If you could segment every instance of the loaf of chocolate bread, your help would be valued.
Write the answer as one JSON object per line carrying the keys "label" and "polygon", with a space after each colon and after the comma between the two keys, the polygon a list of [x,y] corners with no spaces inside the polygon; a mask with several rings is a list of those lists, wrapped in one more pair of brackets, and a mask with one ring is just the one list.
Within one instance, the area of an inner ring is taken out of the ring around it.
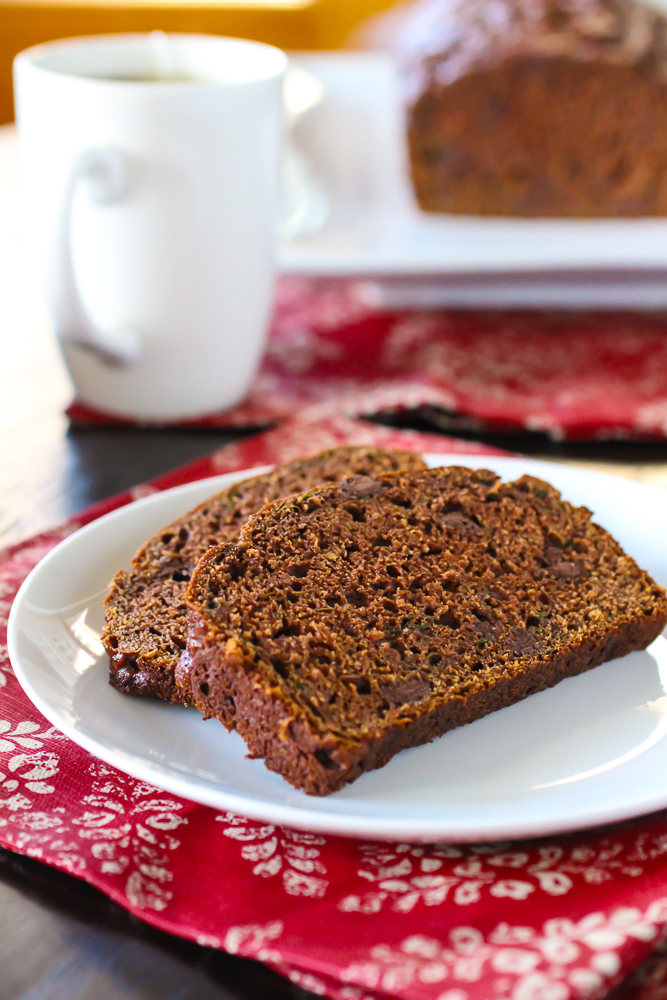
{"label": "loaf of chocolate bread", "polygon": [[591,521],[590,510],[568,504],[552,486],[528,476],[503,486],[494,473],[455,467],[375,476],[352,476],[343,482],[269,504],[248,520],[236,543],[211,549],[200,561],[187,592],[192,698],[203,713],[240,732],[251,753],[297,788],[318,796],[336,791],[368,770],[383,766],[399,751],[422,743],[631,650],[645,648],[667,623],[667,596],[606,531]]}
{"label": "loaf of chocolate bread", "polygon": [[405,14],[395,43],[405,64],[408,111],[408,135],[412,178],[419,205],[426,211],[482,215],[602,217],[607,216],[665,216],[667,210],[667,17],[636,0],[445,0],[421,0]]}
{"label": "loaf of chocolate bread", "polygon": [[386,450],[368,446],[342,446],[308,458],[299,459],[277,468],[270,473],[246,480],[222,491],[162,530],[144,545],[133,559],[131,572],[121,571],[115,575],[105,602],[106,622],[102,640],[109,657],[111,684],[122,692],[155,696],[175,702],[189,703],[187,660],[179,677],[186,686],[179,685],[175,670],[186,645],[186,609],[184,596],[193,571],[200,557],[212,546],[233,541],[248,517],[268,502],[311,487],[341,480],[354,473],[379,473],[402,469],[423,469],[425,465],[419,454],[398,450]]}

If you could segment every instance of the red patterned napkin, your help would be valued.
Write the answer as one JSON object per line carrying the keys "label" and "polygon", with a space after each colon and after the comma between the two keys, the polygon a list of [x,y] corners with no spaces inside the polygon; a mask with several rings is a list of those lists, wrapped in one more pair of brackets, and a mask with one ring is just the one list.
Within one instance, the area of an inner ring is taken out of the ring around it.
{"label": "red patterned napkin", "polygon": [[[85,878],[132,912],[166,931],[267,963],[300,986],[334,1000],[566,1000],[604,997],[634,968],[639,970],[613,994],[617,1000],[663,1000],[667,995],[667,960],[657,947],[667,927],[667,815],[661,814],[611,828],[528,842],[460,846],[370,842],[302,833],[202,807],[141,783],[94,759],[51,727],[26,698],[13,675],[4,646],[0,649],[0,844]],[[7,550],[0,558],[0,642],[14,594],[30,569],[61,539],[84,523],[143,494],[218,473],[286,459],[344,441],[406,447],[434,452],[489,453],[493,450],[445,438],[394,431],[358,422],[331,419],[316,425],[291,420],[268,434],[252,438],[87,511],[65,525]]]}
{"label": "red patterned napkin", "polygon": [[[236,410],[185,423],[194,426],[260,426],[283,419],[302,406],[317,407],[319,414],[352,416],[419,407],[438,407],[440,426],[453,415],[476,431],[541,430],[556,438],[665,437],[667,430],[667,313],[548,312],[382,312],[369,307],[362,283],[284,278],[279,285],[274,322],[265,359],[247,401]],[[76,404],[68,411],[72,420],[83,423],[109,423],[109,417]]]}

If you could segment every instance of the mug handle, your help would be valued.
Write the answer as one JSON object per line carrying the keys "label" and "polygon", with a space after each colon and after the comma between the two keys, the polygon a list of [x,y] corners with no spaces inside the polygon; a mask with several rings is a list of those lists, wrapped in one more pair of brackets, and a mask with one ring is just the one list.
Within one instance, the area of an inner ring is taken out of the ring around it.
{"label": "mug handle", "polygon": [[141,338],[135,330],[125,327],[108,330],[100,329],[94,324],[86,311],[79,295],[74,272],[70,235],[72,206],[78,185],[85,181],[90,199],[97,204],[111,204],[122,199],[127,189],[127,170],[124,155],[112,147],[95,147],[82,152],[75,161],[68,179],[56,228],[55,243],[46,279],[47,306],[57,335],[60,340],[92,353],[103,363],[109,366],[125,366],[134,364],[141,356],[143,349]]}

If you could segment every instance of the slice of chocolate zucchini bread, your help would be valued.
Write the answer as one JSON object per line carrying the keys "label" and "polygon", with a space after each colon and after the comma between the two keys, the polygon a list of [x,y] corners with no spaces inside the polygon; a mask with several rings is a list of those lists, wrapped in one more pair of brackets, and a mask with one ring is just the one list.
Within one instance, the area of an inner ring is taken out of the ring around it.
{"label": "slice of chocolate zucchini bread", "polygon": [[341,483],[270,504],[248,520],[236,543],[211,549],[200,562],[188,590],[192,699],[207,717],[216,717],[244,738],[253,757],[263,757],[267,766],[307,793],[324,796],[389,761],[399,750],[420,744],[629,651],[646,647],[667,623],[667,596],[604,529],[593,523],[588,509],[570,505],[548,484],[527,476],[504,486],[493,472],[453,467],[372,477],[354,476]]}
{"label": "slice of chocolate zucchini bread", "polygon": [[185,689],[176,682],[175,670],[186,645],[186,610],[184,596],[193,571],[200,557],[212,546],[233,541],[249,516],[268,502],[312,487],[342,480],[352,474],[374,474],[404,469],[422,469],[426,467],[419,454],[398,450],[386,450],[368,446],[343,446],[275,468],[272,472],[243,481],[217,494],[159,532],[135,555],[130,572],[121,571],[115,575],[105,602],[106,622],[102,640],[109,657],[111,684],[123,692],[157,696],[170,701],[189,703],[187,669],[180,673]]}

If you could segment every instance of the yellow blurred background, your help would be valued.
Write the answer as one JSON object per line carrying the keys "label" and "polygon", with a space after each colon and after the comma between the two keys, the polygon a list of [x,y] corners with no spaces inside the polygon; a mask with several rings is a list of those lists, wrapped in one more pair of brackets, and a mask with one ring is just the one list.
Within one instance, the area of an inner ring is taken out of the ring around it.
{"label": "yellow blurred background", "polygon": [[0,124],[13,120],[13,103],[11,79],[12,60],[19,51],[32,45],[52,39],[101,33],[161,30],[169,32],[198,32],[250,38],[270,43],[289,50],[313,50],[338,48],[343,46],[356,25],[366,18],[392,5],[393,0],[93,0],[0,0]]}

